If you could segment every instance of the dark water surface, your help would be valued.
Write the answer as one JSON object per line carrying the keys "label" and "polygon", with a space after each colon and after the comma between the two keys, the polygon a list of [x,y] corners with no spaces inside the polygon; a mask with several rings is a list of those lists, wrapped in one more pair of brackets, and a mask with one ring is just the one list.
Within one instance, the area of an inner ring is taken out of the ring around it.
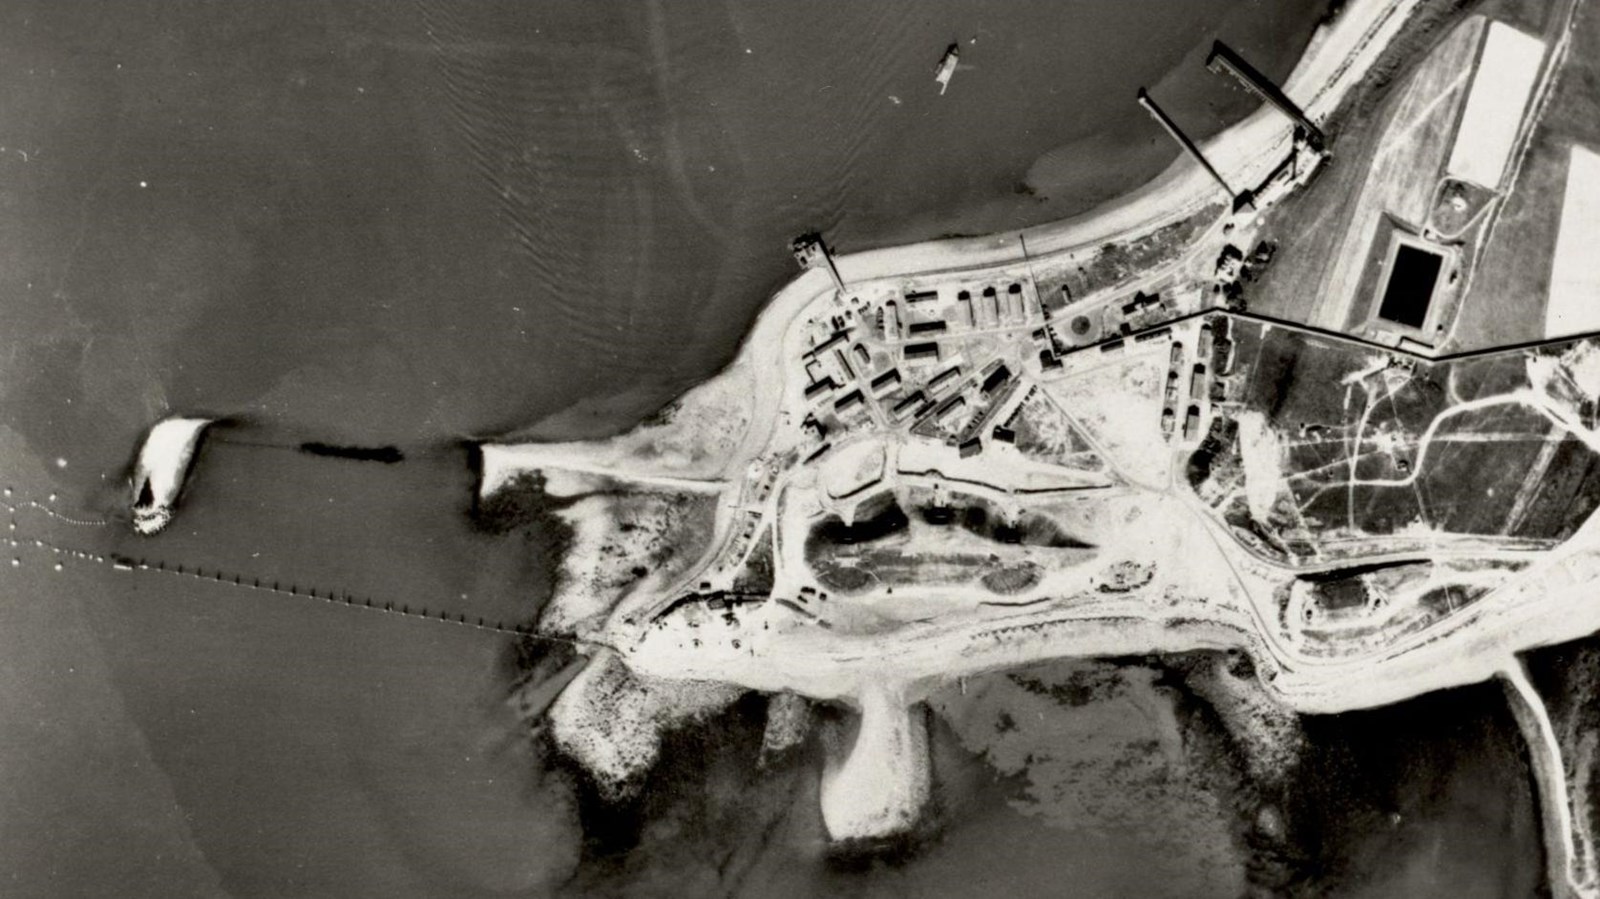
{"label": "dark water surface", "polygon": [[[1223,37],[1274,76],[1297,59],[1325,0],[1209,0],[988,4],[513,2],[14,2],[0,10],[0,311],[0,456],[7,484],[74,510],[112,509],[136,439],[171,411],[234,419],[209,442],[176,525],[155,540],[23,514],[19,534],[100,553],[118,552],[493,619],[528,620],[546,592],[538,540],[473,532],[464,515],[473,482],[459,439],[514,431],[564,409],[560,429],[573,434],[619,428],[725,363],[766,296],[790,273],[786,239],[816,226],[843,248],[1029,224],[1081,211],[1156,174],[1176,153],[1131,99],[1146,84],[1199,136],[1249,112],[1251,100],[1199,65],[1212,38]],[[772,775],[769,806],[738,812],[737,789],[653,811],[632,862],[598,859],[580,836],[579,788],[528,739],[502,700],[516,668],[511,638],[169,576],[114,572],[23,545],[0,581],[0,879],[4,896],[478,896],[586,890],[670,894],[688,854],[699,894],[969,894],[1012,878],[1020,895],[1060,895],[1059,846],[1074,837],[1012,810],[979,764],[952,754],[942,768],[952,828],[922,855],[861,874],[821,863],[813,765]],[[298,452],[303,442],[399,448],[405,459],[389,465]],[[691,787],[751,777],[746,739],[728,742],[729,762],[691,773]],[[931,68],[948,42],[961,40],[963,69],[939,99]],[[719,857],[756,859],[737,885],[717,878]]]}

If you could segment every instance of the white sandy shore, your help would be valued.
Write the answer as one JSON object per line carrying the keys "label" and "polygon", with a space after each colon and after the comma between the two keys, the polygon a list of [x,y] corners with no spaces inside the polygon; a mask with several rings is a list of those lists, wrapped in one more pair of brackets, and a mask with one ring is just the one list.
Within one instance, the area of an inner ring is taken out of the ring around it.
{"label": "white sandy shore", "polygon": [[[1023,243],[1031,257],[1095,247],[1126,234],[1152,230],[1186,217],[1218,201],[1218,185],[1187,156],[1180,155],[1164,173],[1141,187],[1082,215],[1026,229],[974,238],[939,240],[836,256],[834,260],[845,282],[1013,263],[1023,257]],[[1312,120],[1324,119],[1361,80],[1420,0],[1351,0],[1332,23],[1319,28],[1282,89]],[[1288,122],[1277,110],[1264,106],[1244,120],[1201,143],[1202,152],[1231,185],[1257,184],[1288,154],[1292,135]]]}

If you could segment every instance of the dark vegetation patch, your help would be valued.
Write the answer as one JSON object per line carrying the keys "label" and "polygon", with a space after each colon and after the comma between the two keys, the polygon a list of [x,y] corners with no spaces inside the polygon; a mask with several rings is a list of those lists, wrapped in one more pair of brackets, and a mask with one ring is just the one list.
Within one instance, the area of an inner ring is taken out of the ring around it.
{"label": "dark vegetation patch", "polygon": [[847,524],[837,516],[831,516],[813,528],[807,540],[807,552],[810,556],[814,544],[825,543],[840,546],[874,542],[904,530],[909,526],[909,519],[901,508],[891,501],[887,507],[868,517],[857,517],[853,523]]}
{"label": "dark vegetation patch", "polygon": [[1568,436],[1563,438],[1542,476],[1521,520],[1512,524],[1515,536],[1560,540],[1566,539],[1595,512],[1600,503],[1600,458],[1578,439]]}
{"label": "dark vegetation patch", "polygon": [[1462,609],[1489,592],[1487,587],[1471,587],[1463,585],[1446,585],[1429,590],[1417,599],[1419,604],[1432,615],[1443,615]]}
{"label": "dark vegetation patch", "polygon": [[1334,611],[1364,606],[1369,601],[1365,583],[1358,575],[1314,583],[1312,592],[1319,607]]}
{"label": "dark vegetation patch", "polygon": [[1039,566],[1026,562],[994,569],[985,573],[980,580],[983,586],[992,592],[1004,595],[1019,593],[1036,585],[1041,578]]}
{"label": "dark vegetation patch", "polygon": [[525,472],[517,476],[486,497],[476,497],[468,515],[475,529],[487,534],[505,535],[520,531],[538,533],[546,542],[547,555],[554,565],[567,552],[573,536],[570,526],[555,513],[571,501],[552,497],[545,491],[546,479],[539,472]]}
{"label": "dark vegetation patch", "polygon": [[756,536],[754,545],[732,586],[733,592],[744,594],[771,594],[774,582],[774,564],[770,531],[764,530]]}

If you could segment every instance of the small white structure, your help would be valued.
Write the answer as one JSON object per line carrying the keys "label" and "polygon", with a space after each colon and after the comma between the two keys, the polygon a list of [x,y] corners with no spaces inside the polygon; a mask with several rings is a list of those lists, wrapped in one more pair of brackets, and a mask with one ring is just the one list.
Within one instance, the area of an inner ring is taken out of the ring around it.
{"label": "small white structure", "polygon": [[1583,146],[1575,145],[1571,148],[1559,230],[1554,249],[1545,318],[1545,337],[1557,337],[1600,329],[1600,254],[1594,251],[1600,244],[1600,154]]}
{"label": "small white structure", "polygon": [[959,44],[950,44],[936,69],[936,81],[940,86],[940,95],[944,94],[958,65],[959,59]]}
{"label": "small white structure", "polygon": [[152,427],[141,449],[132,477],[133,499],[133,522],[135,530],[144,535],[156,534],[168,524],[203,431],[211,423],[209,419],[174,417],[162,420]]}
{"label": "small white structure", "polygon": [[1498,189],[1517,136],[1546,48],[1543,41],[1500,22],[1494,22],[1489,27],[1446,168],[1447,175],[1493,190]]}

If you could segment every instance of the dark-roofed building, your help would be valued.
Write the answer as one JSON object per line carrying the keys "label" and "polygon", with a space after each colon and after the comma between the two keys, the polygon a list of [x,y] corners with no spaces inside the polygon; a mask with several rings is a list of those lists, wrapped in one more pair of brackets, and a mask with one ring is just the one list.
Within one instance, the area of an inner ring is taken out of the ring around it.
{"label": "dark-roofed building", "polygon": [[807,399],[811,399],[823,393],[833,390],[838,386],[832,377],[826,377],[808,385],[805,389],[804,394]]}
{"label": "dark-roofed building", "polygon": [[958,394],[942,402],[937,408],[936,415],[941,424],[946,424],[963,410],[966,404],[965,398]]}
{"label": "dark-roofed building", "polygon": [[1005,364],[1001,364],[984,379],[981,389],[984,394],[991,394],[1011,379],[1011,373]]}
{"label": "dark-roofed building", "polygon": [[1015,444],[1016,432],[1011,428],[1004,425],[996,425],[992,432],[992,436],[996,441],[1009,444]]}
{"label": "dark-roofed building", "polygon": [[940,348],[937,342],[924,342],[926,343],[910,344],[905,347],[905,356],[907,360],[916,361],[937,361],[940,357]]}
{"label": "dark-roofed building", "polygon": [[941,388],[954,378],[959,378],[962,368],[958,365],[945,370],[934,377],[929,383],[929,389],[936,390]]}
{"label": "dark-roofed building", "polygon": [[875,377],[871,380],[870,385],[873,391],[878,392],[887,389],[892,389],[901,383],[901,377],[897,368],[893,368]]}
{"label": "dark-roofed building", "polygon": [[1198,435],[1199,422],[1201,413],[1198,406],[1191,405],[1186,412],[1183,434],[1184,440],[1194,440]]}
{"label": "dark-roofed building", "polygon": [[947,324],[943,319],[937,320],[912,323],[909,327],[909,334],[914,335],[943,332],[947,330]]}
{"label": "dark-roofed building", "polygon": [[849,409],[862,403],[864,399],[862,392],[858,390],[855,390],[838,400],[835,404],[835,410],[841,412]]}
{"label": "dark-roofed building", "polygon": [[925,398],[925,394],[919,390],[904,398],[895,404],[892,411],[894,416],[898,418],[902,417],[913,410],[923,402]]}
{"label": "dark-roofed building", "polygon": [[1061,360],[1048,349],[1041,349],[1039,352],[1039,359],[1042,370],[1051,370],[1060,369],[1062,366]]}
{"label": "dark-roofed building", "polygon": [[845,378],[850,379],[855,378],[855,373],[844,352],[836,349],[834,355],[841,372]]}
{"label": "dark-roofed building", "polygon": [[982,443],[979,437],[973,437],[961,443],[959,447],[960,457],[965,458],[979,454],[982,450]]}
{"label": "dark-roofed building", "polygon": [[905,300],[909,303],[917,303],[937,300],[939,296],[937,290],[927,290],[925,291],[912,292],[905,294]]}
{"label": "dark-roofed building", "polygon": [[825,351],[843,342],[848,335],[848,331],[843,330],[833,332],[829,338],[809,351],[809,355],[815,356],[819,356]]}

